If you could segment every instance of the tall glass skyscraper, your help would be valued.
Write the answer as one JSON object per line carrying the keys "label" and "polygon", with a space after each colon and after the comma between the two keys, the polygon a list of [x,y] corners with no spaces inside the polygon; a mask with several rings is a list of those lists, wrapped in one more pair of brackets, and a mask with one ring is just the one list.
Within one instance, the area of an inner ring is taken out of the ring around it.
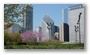
{"label": "tall glass skyscraper", "polygon": [[64,8],[62,12],[63,16],[63,18],[62,16],[63,20],[63,23],[68,23],[68,8],[65,8],[65,10]]}
{"label": "tall glass skyscraper", "polygon": [[28,5],[24,8],[26,8],[26,13],[25,11],[23,18],[24,16],[23,27],[28,30],[33,30],[33,7]]}

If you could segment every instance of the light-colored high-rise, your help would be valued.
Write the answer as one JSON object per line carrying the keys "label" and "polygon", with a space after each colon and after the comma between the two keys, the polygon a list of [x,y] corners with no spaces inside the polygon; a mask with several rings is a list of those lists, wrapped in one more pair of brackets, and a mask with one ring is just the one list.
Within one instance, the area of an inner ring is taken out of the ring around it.
{"label": "light-colored high-rise", "polygon": [[47,40],[54,39],[54,21],[47,15],[46,14],[42,20],[42,31],[44,35],[43,40]]}
{"label": "light-colored high-rise", "polygon": [[[62,10],[62,21],[63,21],[59,28],[60,37],[59,40],[61,41],[65,41],[66,40],[70,42],[71,43],[84,43],[84,38],[85,40],[84,35],[84,5],[80,4],[79,5],[71,6]],[[79,25],[79,23],[80,23],[80,24]],[[69,39],[68,40],[68,38],[69,38]]]}
{"label": "light-colored high-rise", "polygon": [[[70,37],[70,42],[75,42],[76,43],[76,42],[78,43],[81,42],[81,43],[84,43],[84,39],[86,39],[84,38],[85,35],[84,35],[84,10],[85,8],[84,8],[84,5],[80,4],[81,5],[71,6],[71,7],[69,7],[69,11],[68,11],[69,37]],[[75,25],[77,27],[78,30],[77,32],[75,32]],[[77,24],[78,23],[78,21],[80,22],[80,29],[79,29],[79,24]],[[80,14],[80,13],[82,13]],[[78,27],[77,26],[78,26]],[[80,32],[79,32],[80,31]]]}

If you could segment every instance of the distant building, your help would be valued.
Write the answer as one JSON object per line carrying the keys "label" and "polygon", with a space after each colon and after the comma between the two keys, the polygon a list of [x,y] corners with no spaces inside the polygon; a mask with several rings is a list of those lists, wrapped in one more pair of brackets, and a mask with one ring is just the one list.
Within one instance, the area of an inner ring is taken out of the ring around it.
{"label": "distant building", "polygon": [[18,32],[19,33],[20,28],[21,30],[21,26],[19,24],[13,23],[11,27],[9,29],[11,33],[15,33]]}
{"label": "distant building", "polygon": [[54,39],[54,22],[48,15],[44,15],[46,16],[42,19],[42,31],[44,35],[43,40],[47,40]]}
{"label": "distant building", "polygon": [[54,34],[54,38],[55,40],[59,40],[59,27],[58,26],[54,26],[55,30]]}
{"label": "distant building", "polygon": [[62,23],[59,27],[59,40],[63,42],[69,42],[69,25],[65,23]]}
{"label": "distant building", "polygon": [[55,30],[55,32],[59,32],[59,27],[58,26],[54,26]]}
{"label": "distant building", "polygon": [[22,33],[26,31],[28,29],[21,27],[21,30],[20,28],[19,33]]}
{"label": "distant building", "polygon": [[69,42],[69,31],[68,18],[68,8],[66,8],[62,10],[62,22],[59,26],[59,40],[65,42]]}
{"label": "distant building", "polygon": [[55,40],[59,40],[59,32],[55,32],[54,34],[54,38]]}
{"label": "distant building", "polygon": [[62,19],[63,23],[67,23],[68,25],[68,8],[64,8],[66,9],[62,9]]}
{"label": "distant building", "polygon": [[28,30],[33,30],[33,7],[28,5],[24,8],[26,8],[26,10],[23,15],[23,28],[27,29]]}
{"label": "distant building", "polygon": [[42,41],[42,28],[40,27],[36,27],[35,29],[37,40],[38,41]]}

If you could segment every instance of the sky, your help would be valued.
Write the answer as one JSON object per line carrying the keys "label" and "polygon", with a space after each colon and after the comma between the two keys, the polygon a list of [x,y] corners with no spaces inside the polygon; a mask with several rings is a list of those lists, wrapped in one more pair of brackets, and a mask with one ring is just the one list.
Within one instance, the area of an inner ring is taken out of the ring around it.
{"label": "sky", "polygon": [[77,4],[32,4],[33,6],[33,28],[35,31],[35,28],[39,26],[42,27],[42,19],[43,19],[45,15],[49,15],[54,22],[54,25],[59,26],[62,22],[62,9],[67,8],[70,6],[73,6]]}

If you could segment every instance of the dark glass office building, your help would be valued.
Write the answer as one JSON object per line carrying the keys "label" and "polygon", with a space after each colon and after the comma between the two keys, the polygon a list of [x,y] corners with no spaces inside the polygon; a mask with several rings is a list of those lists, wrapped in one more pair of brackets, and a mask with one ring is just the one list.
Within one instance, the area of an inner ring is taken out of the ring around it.
{"label": "dark glass office building", "polygon": [[33,30],[33,7],[28,5],[24,8],[26,8],[26,12],[24,14],[24,18],[23,27],[28,30]]}

